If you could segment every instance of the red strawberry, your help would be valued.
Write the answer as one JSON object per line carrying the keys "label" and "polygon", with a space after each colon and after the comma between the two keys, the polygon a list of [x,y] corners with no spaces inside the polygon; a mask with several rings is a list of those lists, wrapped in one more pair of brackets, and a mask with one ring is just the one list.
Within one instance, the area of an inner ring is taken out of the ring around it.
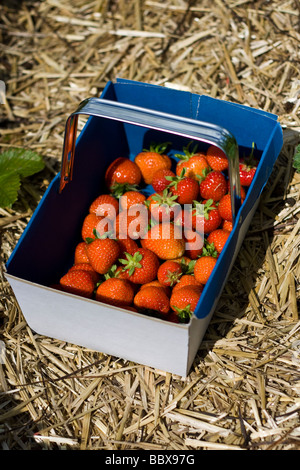
{"label": "red strawberry", "polygon": [[197,200],[199,193],[199,183],[193,178],[185,176],[186,172],[186,168],[184,168],[179,176],[172,177],[168,176],[166,178],[170,183],[168,187],[173,195],[177,197],[177,202],[182,205],[187,204],[192,204],[194,200]]}
{"label": "red strawberry", "polygon": [[96,300],[105,303],[116,306],[129,306],[132,304],[134,297],[134,290],[130,282],[126,280],[115,277],[106,280],[98,286],[95,296]]}
{"label": "red strawberry", "polygon": [[179,289],[183,287],[191,285],[195,285],[203,288],[202,284],[201,284],[198,282],[193,274],[184,274],[180,279],[177,284],[173,286],[172,292],[174,292]]}
{"label": "red strawberry", "polygon": [[75,271],[79,270],[89,272],[91,275],[93,279],[94,283],[98,282],[100,277],[99,274],[100,273],[97,273],[89,263],[77,263],[79,264],[74,264],[69,270],[69,272]]}
{"label": "red strawberry", "polygon": [[253,180],[254,176],[256,172],[256,167],[252,167],[243,162],[242,161],[239,165],[239,169],[240,181],[242,186],[249,187]]}
{"label": "red strawberry", "polygon": [[210,200],[203,200],[201,204],[195,204],[195,208],[193,210],[193,228],[200,233],[204,233],[207,234],[216,229],[221,225],[222,219],[220,215],[217,207],[213,200],[209,199]]}
{"label": "red strawberry", "polygon": [[158,224],[150,228],[143,239],[141,239],[141,243],[144,248],[147,248],[154,252],[159,258],[164,260],[171,259],[179,258],[184,255],[185,247],[185,243],[182,237],[182,230],[178,227],[171,223],[161,223],[163,224]]}
{"label": "red strawberry", "polygon": [[104,275],[104,279],[106,280],[108,279],[117,277],[118,278],[128,280],[128,278],[127,274],[123,271],[123,267],[119,265],[115,264],[113,264],[109,270]]}
{"label": "red strawberry", "polygon": [[149,286],[141,289],[137,293],[134,298],[134,303],[135,307],[142,311],[145,310],[145,311],[156,312],[164,316],[168,314],[170,310],[170,299],[162,288],[154,286]]}
{"label": "red strawberry", "polygon": [[223,220],[233,221],[232,213],[231,200],[231,195],[229,194],[227,194],[223,196],[219,202],[218,207],[218,211]]}
{"label": "red strawberry", "polygon": [[229,163],[228,165],[228,160],[226,155],[222,150],[217,147],[213,145],[211,145],[208,149],[206,153],[206,158],[210,166],[213,170],[219,171],[223,171],[228,169]]}
{"label": "red strawberry", "polygon": [[239,168],[240,180],[242,186],[249,187],[251,184],[253,180],[256,170],[258,163],[254,156],[254,152],[255,144],[253,143],[252,145],[252,149],[250,155],[241,159],[240,160]]}
{"label": "red strawberry", "polygon": [[160,169],[154,173],[152,181],[152,186],[155,192],[157,193],[161,193],[166,189],[169,184],[169,181],[164,177],[168,176],[171,177],[175,177],[175,173],[171,170],[167,169]]}
{"label": "red strawberry", "polygon": [[180,206],[177,201],[177,196],[173,195],[166,189],[161,193],[155,193],[149,196],[145,204],[148,208],[154,220],[158,222],[165,222],[172,221],[176,213],[180,210]]}
{"label": "red strawberry", "polygon": [[195,310],[201,295],[203,289],[202,286],[188,285],[175,290],[173,290],[170,300],[171,309],[177,313],[180,322],[186,323],[191,317]]}
{"label": "red strawberry", "polygon": [[95,284],[92,276],[89,272],[81,270],[76,270],[66,273],[60,280],[60,285],[64,291],[74,294],[82,296],[88,298],[92,298],[94,290]]}
{"label": "red strawberry", "polygon": [[185,255],[189,257],[189,258],[193,260],[198,258],[202,253],[203,243],[203,236],[199,233],[194,230],[190,229],[185,229],[184,232],[184,238],[186,243],[185,248]]}
{"label": "red strawberry", "polygon": [[127,210],[131,207],[138,204],[142,204],[146,201],[146,196],[142,193],[139,191],[133,190],[129,190],[124,193],[119,199],[120,207],[123,210]]}
{"label": "red strawberry", "polygon": [[189,147],[192,142],[191,142],[183,149],[184,155],[178,154],[174,155],[181,160],[176,164],[176,174],[179,176],[184,168],[186,171],[186,176],[194,179],[198,181],[198,176],[202,177],[210,170],[209,165],[204,154],[200,152],[196,152],[197,144],[194,147],[190,152]]}
{"label": "red strawberry", "polygon": [[219,171],[210,171],[207,175],[200,183],[200,192],[201,198],[206,199],[212,199],[216,202],[220,200],[227,192],[227,184],[224,174]]}
{"label": "red strawberry", "polygon": [[120,259],[119,261],[123,266],[123,270],[126,274],[128,279],[135,284],[144,284],[152,281],[156,279],[157,273],[159,266],[159,260],[155,253],[147,249],[140,248],[132,255],[125,253],[125,259]]}
{"label": "red strawberry", "polygon": [[172,287],[177,283],[181,276],[182,276],[183,272],[182,266],[178,263],[172,260],[167,260],[161,264],[157,272],[157,276],[158,280],[162,285]]}
{"label": "red strawberry", "polygon": [[81,233],[83,240],[99,238],[112,231],[113,229],[112,223],[105,217],[98,216],[94,213],[89,213],[85,218],[82,226]]}
{"label": "red strawberry", "polygon": [[132,206],[127,210],[121,211],[117,216],[115,222],[115,232],[117,237],[121,239],[124,238],[131,238],[135,240],[139,239],[147,232],[149,220],[149,212],[144,204],[138,204],[133,206]]}
{"label": "red strawberry", "polygon": [[121,250],[119,258],[124,258],[125,260],[125,253],[128,253],[132,255],[137,251],[138,251],[139,247],[136,241],[128,237],[128,238],[117,239],[117,241],[120,247],[120,251]]}
{"label": "red strawberry", "polygon": [[119,211],[119,203],[117,199],[113,196],[109,194],[102,194],[96,198],[92,203],[89,208],[89,212],[98,215],[96,216],[106,217],[110,220],[114,220]]}
{"label": "red strawberry", "polygon": [[233,225],[232,221],[224,220],[222,224],[222,228],[225,230],[230,231],[228,232],[232,231],[233,227]]}
{"label": "red strawberry", "polygon": [[158,279],[156,279],[148,283],[140,285],[140,289],[143,289],[147,287],[157,287],[162,288],[168,297],[172,296],[171,295],[171,291],[170,287],[164,285],[159,282]]}
{"label": "red strawberry", "polygon": [[134,161],[139,168],[141,172],[143,179],[146,184],[152,184],[153,179],[154,175],[158,170],[162,169],[166,169],[171,170],[172,162],[169,156],[166,155],[165,152],[169,143],[163,143],[161,144],[152,144],[149,150],[145,150],[137,154]]}
{"label": "red strawberry", "polygon": [[230,232],[221,228],[216,230],[215,230],[210,233],[207,239],[208,244],[213,244],[215,248],[218,253],[221,253],[230,234]]}
{"label": "red strawberry", "polygon": [[117,260],[120,254],[120,247],[117,241],[113,239],[109,238],[103,239],[96,239],[91,242],[87,244],[86,249],[87,254],[91,264],[95,271],[101,274],[107,273],[111,267]]}
{"label": "red strawberry", "polygon": [[79,243],[78,243],[75,249],[74,262],[74,264],[85,263],[89,263],[89,261],[88,257],[86,253],[86,242],[81,242]]}
{"label": "red strawberry", "polygon": [[115,183],[125,183],[129,184],[136,185],[140,184],[142,177],[141,172],[139,168],[136,163],[128,158],[123,157],[119,157],[110,164],[106,171],[105,176],[105,183],[107,188],[111,189]]}
{"label": "red strawberry", "polygon": [[193,217],[192,212],[192,208],[186,207],[180,207],[178,211],[176,211],[176,213],[174,217],[174,225],[181,227],[185,229],[192,229]]}
{"label": "red strawberry", "polygon": [[201,284],[205,285],[207,282],[214,268],[217,261],[217,257],[209,255],[207,256],[203,256],[199,258],[198,259],[195,264],[194,269],[194,275],[197,281]]}

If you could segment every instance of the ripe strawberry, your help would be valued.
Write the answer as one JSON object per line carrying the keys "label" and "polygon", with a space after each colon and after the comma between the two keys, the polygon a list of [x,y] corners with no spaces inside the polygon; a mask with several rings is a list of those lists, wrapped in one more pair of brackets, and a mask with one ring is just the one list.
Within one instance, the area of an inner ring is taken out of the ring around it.
{"label": "ripe strawberry", "polygon": [[172,260],[165,260],[159,267],[157,273],[157,278],[160,283],[165,286],[173,287],[178,281],[182,275],[183,273],[182,265]]}
{"label": "ripe strawberry", "polygon": [[184,167],[181,174],[174,177],[167,176],[166,178],[170,183],[168,187],[173,195],[177,197],[177,202],[182,205],[187,204],[192,204],[194,200],[197,200],[199,193],[199,183],[194,178],[186,177],[186,170]]}
{"label": "ripe strawberry", "polygon": [[123,270],[126,274],[128,279],[135,284],[144,284],[152,281],[156,279],[159,266],[159,260],[154,252],[144,248],[141,248],[132,255],[125,253],[125,259],[120,259],[119,261],[123,266]]}
{"label": "ripe strawberry", "polygon": [[111,163],[108,167],[105,173],[105,181],[106,187],[110,190],[115,183],[125,183],[135,185],[139,185],[141,181],[142,177],[141,172],[139,168],[136,163],[128,158],[123,157],[119,157]]}
{"label": "ripe strawberry", "polygon": [[100,278],[99,273],[97,273],[89,263],[77,263],[79,264],[74,264],[69,270],[68,272],[71,272],[79,270],[89,272],[91,275],[93,279],[94,283],[98,282]]}
{"label": "ripe strawberry", "polygon": [[203,243],[203,236],[198,232],[192,229],[185,229],[184,232],[184,238],[186,243],[185,248],[185,255],[189,257],[190,259],[194,260],[198,258],[202,253]]}
{"label": "ripe strawberry", "polygon": [[239,165],[239,169],[240,181],[242,186],[249,187],[253,180],[254,176],[256,172],[256,167],[249,166],[247,163],[243,162],[242,161]]}
{"label": "ripe strawberry", "polygon": [[162,288],[154,286],[149,286],[141,289],[137,293],[134,298],[134,306],[142,311],[151,312],[155,312],[164,316],[168,314],[170,310],[170,299]]}
{"label": "ripe strawberry", "polygon": [[227,170],[229,165],[228,160],[226,155],[222,150],[217,147],[213,145],[211,145],[207,150],[206,154],[206,158],[212,170],[221,171]]}
{"label": "ripe strawberry", "polygon": [[212,199],[216,202],[220,200],[227,192],[227,184],[224,174],[219,171],[212,170],[214,171],[209,172],[205,178],[200,182],[200,195],[202,199]]}
{"label": "ripe strawberry", "polygon": [[112,223],[106,217],[98,216],[94,213],[89,213],[85,218],[82,225],[81,234],[84,241],[91,239],[99,238],[103,236],[107,233],[112,231],[113,229]]}
{"label": "ripe strawberry", "polygon": [[119,258],[124,258],[125,260],[125,253],[128,253],[132,255],[137,251],[138,251],[139,247],[136,241],[128,237],[128,238],[117,239],[117,241],[120,247],[120,253]]}
{"label": "ripe strawberry", "polygon": [[184,274],[180,279],[177,284],[173,286],[172,292],[174,292],[179,289],[183,287],[191,285],[195,285],[201,287],[203,291],[203,285],[198,282],[193,274]]}
{"label": "ripe strawberry", "polygon": [[165,178],[166,176],[173,177],[175,176],[175,174],[172,170],[164,169],[160,169],[154,173],[152,181],[152,186],[155,192],[160,193],[161,193],[166,189],[169,184],[169,181]]}
{"label": "ripe strawberry", "polygon": [[64,291],[74,294],[82,296],[86,298],[92,298],[94,290],[95,284],[92,276],[89,272],[81,270],[77,270],[67,272],[60,280],[60,285]]}
{"label": "ripe strawberry", "polygon": [[176,174],[179,176],[184,168],[186,171],[186,176],[194,179],[198,181],[198,176],[203,176],[210,170],[205,154],[200,152],[196,152],[197,146],[196,144],[190,152],[189,147],[192,142],[190,142],[187,146],[183,148],[184,154],[176,154],[175,156],[180,159],[176,166]]}
{"label": "ripe strawberry", "polygon": [[128,277],[124,271],[122,266],[117,264],[113,264],[109,270],[104,275],[104,279],[106,280],[108,279],[117,277],[118,278],[128,280]]}
{"label": "ripe strawberry", "polygon": [[174,217],[174,225],[181,227],[185,230],[186,229],[192,229],[193,214],[192,210],[194,209],[187,207],[180,207],[178,211],[176,211],[176,213]]}
{"label": "ripe strawberry", "polygon": [[173,223],[162,223],[154,226],[150,228],[143,239],[141,239],[141,243],[144,248],[147,248],[154,252],[159,258],[164,260],[171,259],[179,258],[184,255],[185,247],[185,243],[182,237],[182,231],[179,227],[175,227]]}
{"label": "ripe strawberry", "polygon": [[188,285],[178,289],[173,290],[170,300],[170,306],[172,310],[176,312],[179,318],[179,321],[185,323],[189,321],[195,310],[201,295],[203,289],[202,286]]}
{"label": "ripe strawberry", "polygon": [[215,248],[218,253],[221,253],[228,238],[230,234],[230,232],[221,228],[211,232],[208,236],[207,241],[209,244],[213,244]]}
{"label": "ripe strawberry", "polygon": [[89,261],[88,257],[86,253],[86,242],[80,242],[76,245],[74,259],[74,264],[85,263],[89,263]]}
{"label": "ripe strawberry", "polygon": [[252,149],[250,155],[246,157],[240,159],[239,169],[240,181],[242,186],[249,187],[251,184],[255,175],[258,163],[254,156],[255,143],[252,143]]}
{"label": "ripe strawberry", "polygon": [[119,239],[130,238],[136,240],[142,237],[146,232],[148,228],[149,220],[149,212],[144,204],[139,204],[132,206],[127,210],[122,211],[117,215],[114,226],[116,235]]}
{"label": "ripe strawberry", "polygon": [[96,300],[105,303],[116,306],[129,306],[132,304],[134,297],[134,290],[130,282],[124,279],[122,279],[115,277],[106,280],[98,286],[95,296]]}
{"label": "ripe strawberry", "polygon": [[101,194],[93,201],[89,208],[89,212],[102,217],[106,217],[110,220],[114,220],[119,211],[119,202],[115,197],[110,194]]}
{"label": "ripe strawberry", "polygon": [[158,279],[156,279],[148,283],[142,284],[140,287],[140,289],[143,289],[147,287],[157,287],[162,288],[168,297],[170,298],[171,294],[171,290],[170,287],[164,285],[159,282]]}
{"label": "ripe strawberry", "polygon": [[169,143],[156,144],[158,145],[152,144],[149,150],[144,150],[137,154],[134,161],[139,168],[142,175],[143,179],[146,184],[152,184],[153,177],[156,172],[161,169],[171,170],[172,162],[169,156],[164,153]]}
{"label": "ripe strawberry", "polygon": [[233,224],[232,221],[224,220],[221,226],[222,226],[223,229],[228,231],[231,232],[233,228]]}
{"label": "ripe strawberry", "polygon": [[222,219],[219,213],[218,209],[216,205],[212,199],[203,200],[201,204],[195,203],[195,207],[193,210],[193,215],[192,224],[194,229],[200,233],[204,233],[207,234],[216,229],[221,225]]}
{"label": "ripe strawberry", "polygon": [[87,254],[91,264],[95,271],[101,274],[107,273],[111,267],[117,260],[120,254],[120,247],[117,241],[113,239],[109,238],[103,239],[96,239],[91,242],[87,244],[86,249]]}
{"label": "ripe strawberry", "polygon": [[161,193],[154,193],[148,197],[145,203],[149,210],[151,215],[156,222],[165,222],[172,221],[174,218],[176,213],[180,210],[180,206],[177,201],[177,196],[169,192],[167,188]]}
{"label": "ripe strawberry", "polygon": [[227,220],[232,222],[233,219],[232,214],[231,199],[231,195],[229,194],[227,194],[223,196],[219,202],[218,207],[218,211],[223,220]]}
{"label": "ripe strawberry", "polygon": [[217,261],[217,258],[214,256],[209,255],[205,256],[199,257],[195,264],[194,269],[194,275],[197,281],[202,284],[205,285],[207,282],[214,268]]}
{"label": "ripe strawberry", "polygon": [[119,199],[120,207],[123,210],[127,210],[131,207],[138,204],[142,204],[146,201],[146,196],[142,193],[139,191],[133,190],[129,190],[124,193]]}

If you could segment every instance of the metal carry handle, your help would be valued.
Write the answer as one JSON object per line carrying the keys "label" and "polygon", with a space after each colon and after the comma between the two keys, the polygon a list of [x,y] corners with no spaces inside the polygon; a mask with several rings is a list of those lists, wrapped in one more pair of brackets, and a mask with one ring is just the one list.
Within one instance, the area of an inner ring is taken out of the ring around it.
{"label": "metal carry handle", "polygon": [[72,180],[73,169],[78,116],[80,114],[110,119],[143,127],[175,134],[193,140],[201,141],[217,147],[223,151],[227,157],[229,165],[229,174],[233,222],[235,221],[237,213],[241,205],[241,191],[239,173],[239,158],[238,145],[235,138],[229,131],[222,127],[209,123],[179,116],[156,111],[123,103],[93,97],[85,100],[80,104],[76,111],[71,114],[68,118],[66,124],[63,149],[61,175],[59,192],[61,192],[68,182]]}

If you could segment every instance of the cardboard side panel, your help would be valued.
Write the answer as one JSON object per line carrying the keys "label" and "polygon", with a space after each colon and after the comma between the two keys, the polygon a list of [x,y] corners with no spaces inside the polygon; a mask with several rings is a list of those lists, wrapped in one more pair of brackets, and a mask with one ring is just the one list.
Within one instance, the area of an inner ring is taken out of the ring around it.
{"label": "cardboard side panel", "polygon": [[72,343],[98,351],[170,372],[183,376],[187,375],[188,333],[188,326],[175,324],[155,319],[114,307],[110,307],[104,304],[32,284],[8,275],[7,277],[12,287],[24,315],[29,325],[36,333]]}

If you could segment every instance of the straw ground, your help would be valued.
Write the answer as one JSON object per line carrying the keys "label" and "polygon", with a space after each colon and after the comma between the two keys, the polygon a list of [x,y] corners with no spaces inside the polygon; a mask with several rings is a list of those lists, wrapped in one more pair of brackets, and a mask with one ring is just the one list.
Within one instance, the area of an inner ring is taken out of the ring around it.
{"label": "straw ground", "polygon": [[[1,151],[13,146],[31,148],[44,156],[46,169],[22,184],[18,202],[10,209],[1,209],[1,282],[0,327],[2,346],[5,350],[0,365],[0,445],[2,449],[84,449],[204,450],[208,449],[291,450],[300,449],[300,369],[299,272],[299,195],[300,175],[293,169],[292,161],[299,138],[300,85],[299,81],[300,1],[250,1],[246,0],[204,1],[169,0],[162,3],[150,0],[56,0],[12,2],[5,0],[0,7],[0,35],[2,44],[0,77],[6,84],[6,102],[0,107]],[[117,76],[194,92],[259,108],[277,114],[284,131],[284,145],[211,322],[188,377],[184,378],[35,334],[27,325],[5,277],[5,264],[46,188],[59,169],[66,118],[85,97],[99,95],[107,81]]]}

